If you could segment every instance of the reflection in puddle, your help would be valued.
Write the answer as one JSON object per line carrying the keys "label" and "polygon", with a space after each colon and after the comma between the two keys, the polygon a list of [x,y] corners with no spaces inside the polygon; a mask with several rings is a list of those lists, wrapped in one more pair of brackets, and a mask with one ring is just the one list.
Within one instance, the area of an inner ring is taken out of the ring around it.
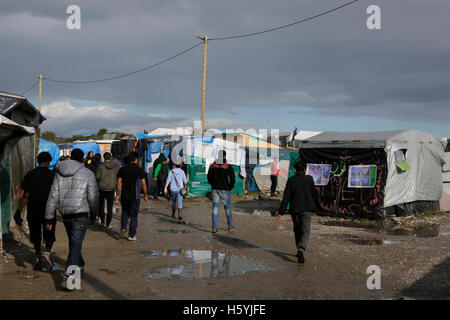
{"label": "reflection in puddle", "polygon": [[193,262],[186,264],[182,264],[172,267],[160,268],[151,273],[145,274],[144,277],[148,279],[168,279],[191,280],[206,278],[223,278],[258,272],[267,272],[276,270],[275,267],[264,262],[249,258],[240,257],[209,250],[186,250],[180,249],[178,250],[150,250],[146,255],[150,258],[161,256],[177,256],[189,258]]}
{"label": "reflection in puddle", "polygon": [[235,211],[239,213],[252,214],[250,215],[260,216],[271,217],[275,217],[277,214],[277,210],[270,210],[250,209],[236,209]]}

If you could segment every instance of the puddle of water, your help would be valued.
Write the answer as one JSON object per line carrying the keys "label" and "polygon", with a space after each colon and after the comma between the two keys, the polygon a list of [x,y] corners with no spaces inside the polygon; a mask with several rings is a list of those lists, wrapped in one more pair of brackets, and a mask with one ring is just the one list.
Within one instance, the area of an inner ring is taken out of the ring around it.
{"label": "puddle of water", "polygon": [[358,239],[354,238],[356,239],[349,239],[350,242],[360,245],[367,245],[376,246],[381,245],[383,244],[383,240],[377,239]]}
{"label": "puddle of water", "polygon": [[182,234],[190,233],[194,233],[196,232],[192,230],[188,230],[172,229],[155,229],[151,232],[161,233],[165,233]]}
{"label": "puddle of water", "polygon": [[217,278],[224,278],[259,272],[268,272],[276,270],[278,268],[264,262],[257,260],[209,250],[188,250],[180,249],[178,250],[152,250],[148,252],[148,257],[167,256],[179,256],[188,258],[193,261],[190,263],[177,265],[172,267],[160,268],[143,276],[147,279],[168,279],[189,280]]}
{"label": "puddle of water", "polygon": [[331,226],[345,227],[356,228],[360,228],[365,229],[371,232],[392,235],[407,235],[411,236],[415,235],[419,237],[434,237],[439,235],[439,225],[434,223],[421,223],[411,229],[393,226],[384,222],[372,221],[371,222],[352,220],[327,220],[320,223],[324,224],[322,225]]}

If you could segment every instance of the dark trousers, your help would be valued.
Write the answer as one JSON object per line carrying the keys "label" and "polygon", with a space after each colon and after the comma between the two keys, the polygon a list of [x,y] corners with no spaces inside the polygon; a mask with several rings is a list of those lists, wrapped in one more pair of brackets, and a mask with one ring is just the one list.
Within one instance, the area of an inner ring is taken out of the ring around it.
{"label": "dark trousers", "polygon": [[129,220],[130,219],[129,237],[133,237],[136,235],[137,229],[138,218],[138,214],[140,203],[140,199],[131,200],[127,200],[125,199],[121,201],[122,210],[121,221],[121,229],[123,230],[127,230],[128,219]]}
{"label": "dark trousers", "polygon": [[30,243],[37,243],[41,244],[42,238],[46,244],[51,246],[55,240],[56,218],[52,220],[52,229],[48,231],[45,227],[46,223],[43,219],[30,219],[30,215],[29,213],[28,223],[30,235]]}
{"label": "dark trousers", "polygon": [[309,211],[304,211],[306,212],[292,214],[292,220],[293,220],[295,240],[297,249],[301,249],[302,248],[306,251],[308,239],[309,239],[310,233],[311,217],[312,213]]}
{"label": "dark trousers", "polygon": [[86,233],[88,222],[88,214],[85,216],[69,217],[65,217],[63,221],[65,226],[69,242],[69,253],[66,264],[66,273],[68,266],[75,265],[81,268],[83,268],[85,264],[81,253],[82,247],[82,243]]}
{"label": "dark trousers", "polygon": [[100,200],[99,209],[99,216],[101,220],[101,223],[104,224],[105,220],[104,208],[105,206],[105,201],[106,199],[107,209],[106,225],[110,225],[112,219],[114,198],[114,191],[99,190],[99,202]]}
{"label": "dark trousers", "polygon": [[271,179],[271,194],[274,194],[276,191],[278,179],[278,176],[271,175],[270,177]]}

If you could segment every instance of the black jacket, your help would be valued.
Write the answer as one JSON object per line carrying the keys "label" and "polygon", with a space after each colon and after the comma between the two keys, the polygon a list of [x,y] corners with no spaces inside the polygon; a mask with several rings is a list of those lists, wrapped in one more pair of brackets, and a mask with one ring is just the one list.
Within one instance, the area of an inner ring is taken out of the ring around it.
{"label": "black jacket", "polygon": [[316,211],[319,205],[317,189],[315,187],[314,181],[311,176],[300,173],[288,179],[284,192],[282,202],[279,209],[279,214],[282,215],[286,213],[288,204],[289,204],[289,213],[294,214],[301,213],[307,211]]}
{"label": "black jacket", "polygon": [[232,167],[229,163],[219,164],[214,163],[210,164],[207,177],[212,189],[219,190],[225,190],[230,191],[234,188],[235,180],[235,175],[234,171]]}

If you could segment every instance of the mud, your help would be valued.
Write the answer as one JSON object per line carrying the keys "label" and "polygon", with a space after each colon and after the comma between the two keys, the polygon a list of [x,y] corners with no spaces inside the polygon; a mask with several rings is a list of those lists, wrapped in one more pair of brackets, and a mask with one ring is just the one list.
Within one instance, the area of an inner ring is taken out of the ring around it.
{"label": "mud", "polygon": [[[280,200],[248,197],[233,197],[233,218],[236,226],[233,232],[228,231],[223,207],[220,212],[219,233],[211,234],[211,202],[207,199],[186,199],[182,222],[171,218],[170,205],[165,199],[151,200],[146,204],[141,202],[136,242],[119,239],[120,212],[113,213],[113,230],[106,230],[97,226],[89,226],[83,245],[83,255],[86,265],[81,281],[82,289],[68,292],[59,287],[68,252],[68,243],[63,224],[59,221],[56,226],[56,242],[51,256],[57,270],[46,272],[33,270],[34,253],[24,230],[12,225],[13,237],[4,241],[5,256],[0,261],[0,299],[187,299],[345,299],[450,299],[449,283],[450,257],[450,215],[444,215],[434,218],[406,218],[374,228],[368,221],[354,222],[316,216],[312,218],[311,235],[305,255],[306,263],[301,265],[297,262],[292,220],[286,216],[278,226],[272,214],[248,214],[245,210],[268,212],[279,205]],[[368,276],[367,267],[371,265],[378,265],[382,272],[380,290],[369,290],[366,284]],[[199,263],[187,252],[203,253],[205,260]]]}

